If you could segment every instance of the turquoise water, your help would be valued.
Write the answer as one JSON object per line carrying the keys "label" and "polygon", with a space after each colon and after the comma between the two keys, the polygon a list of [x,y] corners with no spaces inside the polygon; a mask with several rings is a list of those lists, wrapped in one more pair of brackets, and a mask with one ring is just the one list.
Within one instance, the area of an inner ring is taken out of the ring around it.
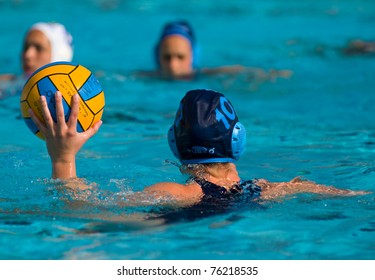
{"label": "turquoise water", "polygon": [[[55,1],[0,1],[0,72],[19,72],[20,43],[27,27],[38,20],[53,20],[63,22],[74,36],[75,50],[74,61],[87,67],[96,73],[106,93],[106,106],[101,130],[78,155],[78,175],[97,185],[97,191],[90,195],[96,205],[82,205],[71,201],[71,195],[56,191],[56,187],[50,180],[50,164],[44,143],[30,133],[20,118],[18,95],[0,100],[0,179],[0,259],[375,259],[375,194],[360,197],[328,198],[306,195],[264,204],[262,208],[240,205],[230,213],[184,222],[162,225],[129,222],[125,223],[97,224],[99,215],[105,218],[141,213],[150,209],[116,207],[114,192],[123,196],[158,181],[184,181],[178,169],[164,160],[173,160],[166,141],[166,135],[179,101],[187,90],[195,88],[210,88],[223,92],[231,100],[248,131],[247,151],[237,165],[242,178],[265,178],[271,181],[286,181],[298,176],[340,188],[375,191],[375,105],[375,56],[344,57],[339,50],[350,40],[358,38],[374,40],[375,4],[370,1],[191,1],[182,5],[174,1]],[[294,74],[291,79],[255,84],[245,75],[203,78],[190,82],[171,82],[140,79],[131,74],[134,70],[154,68],[152,50],[164,22],[178,18],[188,19],[195,28],[202,54],[201,65],[210,66],[233,64],[292,70]],[[96,229],[96,234],[85,234],[87,229]]]}

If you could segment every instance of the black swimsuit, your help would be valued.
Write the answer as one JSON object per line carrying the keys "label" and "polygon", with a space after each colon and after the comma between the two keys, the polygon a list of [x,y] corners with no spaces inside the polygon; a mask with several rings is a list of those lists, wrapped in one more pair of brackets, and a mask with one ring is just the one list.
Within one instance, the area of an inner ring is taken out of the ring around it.
{"label": "black swimsuit", "polygon": [[204,194],[200,202],[189,207],[180,208],[165,212],[158,218],[164,218],[167,222],[171,222],[179,220],[189,220],[191,221],[196,219],[224,213],[228,212],[231,208],[236,206],[240,201],[246,208],[255,206],[248,204],[253,202],[255,198],[259,197],[262,189],[256,184],[256,180],[249,180],[245,181],[241,180],[238,184],[235,185],[229,190],[223,187],[199,178],[192,178],[196,183],[201,186],[203,194]]}
{"label": "black swimsuit", "polygon": [[239,197],[244,195],[248,198],[254,198],[259,197],[261,192],[261,188],[256,184],[256,180],[245,180],[247,181],[242,180],[238,183],[232,186],[233,187],[229,190],[223,187],[210,182],[203,179],[197,178],[192,179],[199,185],[201,186],[204,195],[200,203],[202,203],[213,200],[223,201],[224,200],[232,200]]}

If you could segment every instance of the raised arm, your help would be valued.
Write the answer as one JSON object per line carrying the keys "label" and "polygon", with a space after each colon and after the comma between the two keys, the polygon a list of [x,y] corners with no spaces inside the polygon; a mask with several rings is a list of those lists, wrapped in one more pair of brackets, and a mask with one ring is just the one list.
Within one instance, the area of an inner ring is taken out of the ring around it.
{"label": "raised arm", "polygon": [[84,132],[80,133],[76,131],[77,121],[79,110],[79,97],[76,93],[72,98],[71,114],[68,121],[65,123],[64,111],[62,103],[62,96],[60,92],[56,92],[55,96],[56,106],[56,114],[57,122],[54,122],[47,105],[46,97],[41,96],[40,101],[45,124],[37,117],[31,109],[29,112],[32,119],[43,134],[45,136],[47,148],[52,164],[52,178],[57,179],[65,179],[76,178],[76,155],[89,138],[95,135],[102,123],[102,121],[97,122],[94,126]]}

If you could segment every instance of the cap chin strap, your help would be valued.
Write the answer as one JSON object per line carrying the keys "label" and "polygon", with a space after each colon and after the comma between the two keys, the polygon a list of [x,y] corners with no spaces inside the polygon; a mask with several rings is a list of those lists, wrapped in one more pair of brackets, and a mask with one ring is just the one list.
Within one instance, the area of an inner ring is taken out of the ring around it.
{"label": "cap chin strap", "polygon": [[[234,125],[232,133],[231,146],[232,152],[229,156],[229,157],[235,159],[233,160],[238,160],[243,153],[245,149],[246,145],[246,130],[244,126],[241,122],[238,122]],[[169,128],[168,133],[168,142],[170,149],[174,155],[177,159],[181,160],[176,141],[175,136],[174,125],[173,125]],[[220,161],[216,161],[214,162],[218,162]]]}

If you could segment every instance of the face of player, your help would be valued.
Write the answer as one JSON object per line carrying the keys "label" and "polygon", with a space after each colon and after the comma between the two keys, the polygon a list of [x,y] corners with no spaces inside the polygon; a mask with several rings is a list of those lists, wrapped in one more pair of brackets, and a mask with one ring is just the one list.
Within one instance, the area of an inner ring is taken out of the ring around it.
{"label": "face of player", "polygon": [[189,41],[183,37],[178,35],[172,35],[165,38],[162,42],[160,46],[159,58],[160,64],[160,69],[163,76],[170,78],[175,78],[187,76],[191,75],[193,71],[192,62],[193,57],[192,53],[192,49],[191,45]]}
{"label": "face of player", "polygon": [[38,30],[31,30],[27,35],[25,39],[22,54],[22,65],[24,73],[29,76],[36,70],[41,67],[51,62],[51,45],[48,39],[44,34],[44,33]]}

